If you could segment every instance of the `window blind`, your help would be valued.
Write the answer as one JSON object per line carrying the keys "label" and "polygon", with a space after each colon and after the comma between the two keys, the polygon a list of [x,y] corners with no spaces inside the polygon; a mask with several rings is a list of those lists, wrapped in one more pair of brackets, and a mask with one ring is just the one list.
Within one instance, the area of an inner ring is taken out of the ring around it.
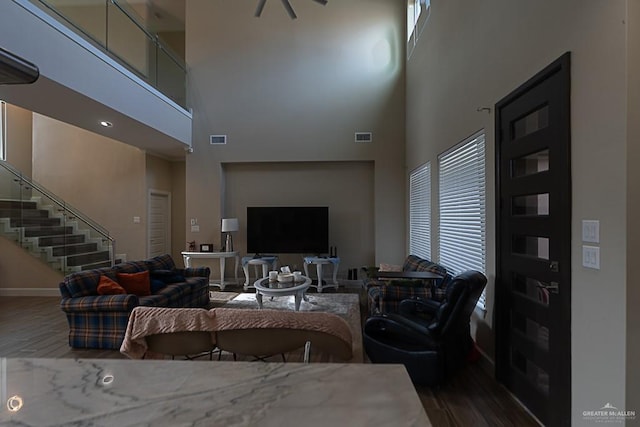
{"label": "window blind", "polygon": [[431,173],[430,162],[413,171],[410,175],[409,218],[409,249],[411,254],[427,259],[431,260]]}
{"label": "window blind", "polygon": [[[483,132],[479,132],[438,157],[439,176],[439,262],[454,274],[470,269],[477,270],[484,273],[486,265],[486,214],[485,191],[486,184],[485,173],[485,138]],[[485,296],[483,292],[478,305],[485,310]]]}

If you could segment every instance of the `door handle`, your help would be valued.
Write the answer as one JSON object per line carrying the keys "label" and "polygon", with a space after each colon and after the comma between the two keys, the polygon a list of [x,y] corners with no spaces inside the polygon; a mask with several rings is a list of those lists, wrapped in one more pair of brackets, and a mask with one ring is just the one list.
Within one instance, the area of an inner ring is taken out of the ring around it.
{"label": "door handle", "polygon": [[547,291],[551,293],[558,294],[559,292],[559,283],[557,282],[550,282],[549,286],[541,283],[536,284],[540,288],[546,289]]}

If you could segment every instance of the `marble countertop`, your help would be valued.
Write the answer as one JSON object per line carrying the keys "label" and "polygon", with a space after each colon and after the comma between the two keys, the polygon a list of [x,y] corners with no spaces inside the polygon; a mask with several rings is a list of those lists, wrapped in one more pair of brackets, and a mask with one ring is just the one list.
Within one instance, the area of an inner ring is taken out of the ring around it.
{"label": "marble countertop", "polygon": [[320,426],[427,426],[431,425],[403,365],[359,364],[229,362],[96,359],[0,359],[0,425],[43,426],[73,425],[78,426]]}

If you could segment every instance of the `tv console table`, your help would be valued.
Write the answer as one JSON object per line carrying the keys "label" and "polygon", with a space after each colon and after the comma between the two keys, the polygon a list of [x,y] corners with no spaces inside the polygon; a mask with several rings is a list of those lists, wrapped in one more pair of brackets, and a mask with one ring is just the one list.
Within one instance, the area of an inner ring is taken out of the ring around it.
{"label": "tv console table", "polygon": [[[220,281],[218,282],[210,278],[209,286],[218,286],[223,292],[226,284],[238,284],[238,276],[237,274],[240,257],[238,251],[233,251],[231,252],[182,252],[185,267],[188,268],[192,266],[191,263],[192,259],[219,259],[220,267]],[[235,282],[225,280],[225,275],[226,259],[228,258],[235,258],[234,274],[235,278]]]}
{"label": "tv console table", "polygon": [[[324,287],[331,287],[338,288],[337,274],[340,262],[340,257],[323,257],[312,256],[308,257],[304,257],[304,266],[305,276],[309,277],[309,270],[308,266],[312,264],[316,264],[317,284],[310,285],[317,288],[318,293],[321,293]],[[333,265],[332,279],[332,283],[323,284],[323,265]]]}

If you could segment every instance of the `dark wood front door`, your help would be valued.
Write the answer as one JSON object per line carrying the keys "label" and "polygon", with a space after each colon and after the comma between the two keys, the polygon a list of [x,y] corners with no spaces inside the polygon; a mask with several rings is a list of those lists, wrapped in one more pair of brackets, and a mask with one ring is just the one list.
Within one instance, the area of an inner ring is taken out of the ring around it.
{"label": "dark wood front door", "polygon": [[571,393],[571,329],[570,320],[571,298],[571,253],[570,94],[570,56],[568,52],[499,102],[496,106],[497,234],[496,323],[496,374],[498,379],[546,425],[570,425]]}

